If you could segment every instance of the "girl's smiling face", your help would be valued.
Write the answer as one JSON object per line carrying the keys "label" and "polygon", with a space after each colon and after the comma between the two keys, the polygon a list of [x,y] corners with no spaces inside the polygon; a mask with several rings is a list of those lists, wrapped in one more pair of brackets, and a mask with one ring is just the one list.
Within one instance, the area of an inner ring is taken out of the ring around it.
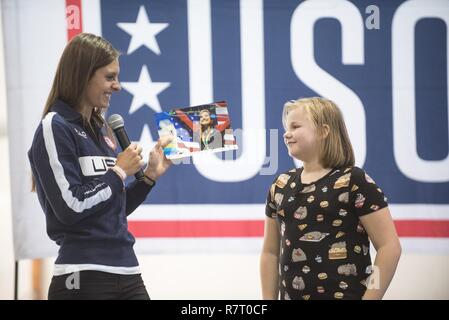
{"label": "girl's smiling face", "polygon": [[316,126],[303,106],[298,106],[287,113],[285,124],[286,126],[284,136],[284,141],[287,146],[290,157],[291,156],[302,161],[312,161],[319,158],[320,143],[317,132]]}

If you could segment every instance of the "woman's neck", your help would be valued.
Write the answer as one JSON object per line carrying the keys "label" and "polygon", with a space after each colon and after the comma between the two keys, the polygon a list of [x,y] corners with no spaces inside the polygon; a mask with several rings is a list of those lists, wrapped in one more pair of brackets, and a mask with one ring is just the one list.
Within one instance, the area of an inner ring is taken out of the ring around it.
{"label": "woman's neck", "polygon": [[93,111],[93,107],[90,107],[85,105],[76,109],[88,123],[90,123],[91,117]]}
{"label": "woman's neck", "polygon": [[208,125],[206,126],[202,126],[202,131],[204,131],[205,132],[210,130],[212,128]]}

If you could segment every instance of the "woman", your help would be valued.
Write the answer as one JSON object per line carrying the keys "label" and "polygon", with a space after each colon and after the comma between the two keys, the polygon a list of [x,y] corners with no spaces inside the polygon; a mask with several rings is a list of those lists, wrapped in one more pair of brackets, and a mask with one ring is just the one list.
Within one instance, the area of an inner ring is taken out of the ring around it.
{"label": "woman", "polygon": [[[267,199],[264,243],[261,258],[261,277],[263,298],[270,299],[290,299],[381,299],[387,289],[396,269],[401,253],[401,248],[384,194],[364,170],[354,166],[354,154],[341,112],[332,101],[316,97],[287,102],[283,110],[284,138],[290,156],[302,161],[303,168],[293,169],[278,176],[270,188]],[[377,252],[373,267],[369,255],[370,239]]]}
{"label": "woman", "polygon": [[131,182],[128,186],[123,185],[125,178],[133,175],[143,167],[142,148],[133,144],[117,155],[114,138],[102,117],[109,105],[112,93],[120,90],[118,52],[106,39],[90,34],[79,34],[68,43],[60,59],[52,87],[43,112],[43,119],[36,130],[31,149],[28,153],[33,175],[33,185],[46,216],[47,234],[60,246],[48,295],[48,299],[150,299],[140,274],[139,266],[133,247],[135,240],[127,228],[126,216],[133,212],[145,199],[157,180],[169,168],[170,163],[163,155],[162,149],[169,141],[159,141],[150,154],[144,180]]}
{"label": "woman", "polygon": [[[178,109],[175,112],[177,117],[186,125],[192,136],[195,142],[199,141],[200,145],[200,150],[209,150],[224,147],[224,131],[230,127],[229,117],[227,115],[222,117],[222,121],[218,124],[215,115],[211,117],[211,111],[208,109],[201,109],[199,112],[199,123],[194,121],[186,114],[182,110]],[[218,107],[226,102],[217,102]]]}
{"label": "woman", "polygon": [[214,149],[223,147],[223,136],[221,132],[215,128],[216,124],[214,122],[216,121],[211,118],[210,110],[204,109],[199,112],[200,118],[200,125],[201,129],[200,133],[201,149],[202,150]]}

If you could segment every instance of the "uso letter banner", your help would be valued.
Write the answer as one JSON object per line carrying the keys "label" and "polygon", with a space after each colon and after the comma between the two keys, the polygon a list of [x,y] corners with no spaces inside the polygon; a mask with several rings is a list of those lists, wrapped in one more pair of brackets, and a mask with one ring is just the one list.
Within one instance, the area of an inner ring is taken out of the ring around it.
{"label": "uso letter banner", "polygon": [[102,35],[123,53],[120,59],[122,91],[114,96],[109,112],[123,115],[131,139],[140,143],[147,153],[158,138],[153,113],[227,99],[233,128],[238,128],[239,151],[229,160],[210,154],[176,165],[161,179],[144,204],[129,217],[129,227],[137,239],[136,247],[139,253],[195,252],[259,252],[262,243],[265,200],[269,186],[276,175],[297,165],[288,155],[282,140],[281,110],[286,100],[318,95],[333,99],[342,109],[355,150],[358,165],[364,168],[382,188],[389,200],[390,208],[405,251],[414,252],[445,253],[449,251],[449,214],[448,45],[449,3],[443,0],[379,1],[319,0],[315,1],[239,0],[215,1],[208,0],[128,1],[71,0],[59,1],[2,0],[7,78],[9,128],[15,249],[17,259],[54,255],[56,247],[46,238],[43,214],[35,196],[29,192],[30,171],[26,155],[52,81],[59,57],[68,39],[80,32],[90,32]]}

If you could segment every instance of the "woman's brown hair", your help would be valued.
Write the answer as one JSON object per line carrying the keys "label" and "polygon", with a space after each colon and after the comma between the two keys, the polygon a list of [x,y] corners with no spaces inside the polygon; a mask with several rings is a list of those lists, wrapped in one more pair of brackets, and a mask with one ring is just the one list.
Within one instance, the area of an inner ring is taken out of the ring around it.
{"label": "woman's brown hair", "polygon": [[[44,107],[42,118],[45,117],[57,100],[61,100],[76,110],[80,110],[82,101],[85,95],[89,81],[94,75],[97,70],[111,63],[119,57],[120,53],[113,47],[111,43],[99,36],[87,33],[81,33],[73,38],[66,46],[63,52],[58,65],[51,89]],[[88,119],[83,119],[86,125],[93,123],[97,126],[102,127],[105,123],[100,108],[94,108],[89,123]],[[35,191],[35,180],[32,176],[32,191]]]}

